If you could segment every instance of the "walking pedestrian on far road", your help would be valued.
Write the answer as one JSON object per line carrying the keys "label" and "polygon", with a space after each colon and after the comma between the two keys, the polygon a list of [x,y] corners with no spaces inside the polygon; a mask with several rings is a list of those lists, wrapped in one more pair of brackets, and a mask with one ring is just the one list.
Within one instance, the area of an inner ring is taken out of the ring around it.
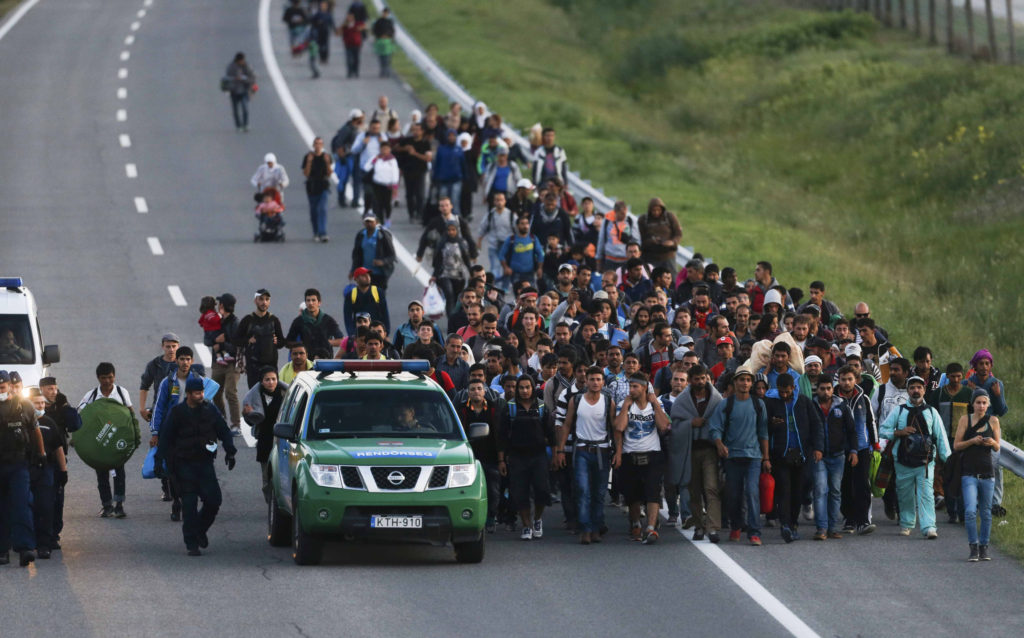
{"label": "walking pedestrian on far road", "polygon": [[355,15],[351,12],[346,14],[345,19],[339,30],[345,50],[346,58],[346,78],[359,78],[360,58],[361,50],[363,42],[363,33],[365,29],[365,24],[357,21]]}
{"label": "walking pedestrian on far road", "polygon": [[342,332],[336,320],[330,315],[323,311],[321,305],[322,301],[320,291],[314,288],[307,288],[304,293],[304,301],[305,307],[292,322],[285,339],[289,343],[299,343],[303,344],[310,359],[331,359],[336,347],[341,346]]}
{"label": "walking pedestrian on far road", "polygon": [[283,203],[283,191],[289,184],[289,179],[285,168],[277,162],[276,154],[268,152],[264,157],[264,161],[256,170],[250,181],[259,196],[268,189],[273,189],[278,194],[274,197],[279,203]]}
{"label": "walking pedestrian on far road", "polygon": [[361,180],[355,177],[357,156],[351,150],[358,136],[363,129],[365,118],[363,111],[357,108],[349,111],[349,119],[336,133],[331,141],[331,151],[336,155],[335,162],[335,173],[338,180],[336,187],[339,207],[344,208],[347,204],[345,192],[348,181],[352,177],[353,205],[359,200],[362,190]]}
{"label": "walking pedestrian on far road", "polygon": [[251,425],[256,442],[256,460],[261,465],[262,491],[268,503],[272,495],[272,477],[268,461],[273,447],[273,426],[278,422],[278,418],[288,386],[287,382],[280,381],[277,372],[269,367],[265,367],[260,371],[261,377],[260,383],[252,387],[244,398],[243,412],[247,423]]}
{"label": "walking pedestrian on far road", "polygon": [[[185,383],[186,400],[172,408],[161,432],[157,455],[157,467],[163,461],[181,495],[184,540],[189,557],[202,555],[200,549],[208,546],[207,533],[215,519],[222,501],[222,497],[213,463],[216,456],[218,438],[223,443],[225,454],[225,462],[229,470],[234,469],[236,449],[226,422],[214,406],[205,400],[202,378],[192,377]],[[199,509],[200,499],[204,505]]]}
{"label": "walking pedestrian on far road", "polygon": [[280,321],[276,316],[269,312],[271,293],[263,287],[254,293],[255,310],[241,320],[234,337],[234,344],[245,357],[245,367],[247,378],[246,387],[250,388],[259,381],[259,370],[266,365],[277,369],[278,349],[285,347],[285,340]]}
{"label": "walking pedestrian on far road", "polygon": [[390,332],[390,319],[384,290],[373,284],[371,271],[364,267],[358,267],[352,273],[353,281],[343,290],[344,306],[344,320],[346,332],[350,337],[356,335],[356,314],[364,312],[368,313],[371,319],[383,322],[385,327],[385,332]]}
{"label": "walking pedestrian on far road", "polygon": [[238,52],[228,66],[222,83],[230,96],[236,130],[240,132],[245,132],[249,130],[249,120],[248,105],[250,97],[257,89],[255,74],[247,61],[243,52]]}
{"label": "walking pedestrian on far road", "polygon": [[[232,340],[238,328],[238,319],[234,314],[236,299],[230,292],[217,297],[218,311],[221,317],[222,334],[215,337],[213,344],[208,344],[214,355],[210,378],[220,386],[213,400],[216,407],[226,417],[230,416],[229,422],[233,432],[239,431],[241,419],[237,385],[240,377],[238,350]],[[228,406],[225,410],[225,398]]]}
{"label": "walking pedestrian on far road", "polygon": [[324,141],[320,136],[313,139],[313,150],[307,153],[303,159],[302,168],[303,174],[306,178],[306,191],[309,204],[312,229],[314,242],[327,242],[329,238],[327,234],[327,205],[330,189],[330,175],[333,170],[333,156],[324,151]]}
{"label": "walking pedestrian on far road", "polygon": [[[964,518],[970,549],[969,561],[990,560],[988,549],[992,518],[992,497],[995,479],[995,459],[1001,444],[1001,431],[999,418],[989,412],[991,401],[986,390],[979,388],[972,393],[971,413],[961,417],[957,426],[953,448],[962,453],[961,468],[961,487],[964,504]],[[980,514],[980,533],[976,525]]]}
{"label": "walking pedestrian on far road", "polygon": [[379,77],[384,78],[391,77],[391,60],[394,50],[395,27],[388,8],[384,7],[379,17],[374,23],[372,28],[375,39],[374,50],[378,57],[380,68]]}
{"label": "walking pedestrian on far road", "polygon": [[393,200],[392,195],[400,180],[398,161],[391,152],[391,142],[387,140],[382,140],[379,145],[379,154],[371,162],[367,172],[372,174],[373,204],[373,211],[385,228],[390,229]]}

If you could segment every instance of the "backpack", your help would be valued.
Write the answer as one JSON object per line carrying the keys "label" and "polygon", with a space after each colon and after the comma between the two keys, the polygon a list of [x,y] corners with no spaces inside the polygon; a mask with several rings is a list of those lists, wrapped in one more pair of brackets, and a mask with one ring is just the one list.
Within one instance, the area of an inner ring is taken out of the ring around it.
{"label": "backpack", "polygon": [[[920,422],[910,423],[912,414],[908,414],[906,425],[913,425],[919,430],[902,439],[897,454],[897,462],[907,467],[920,467],[928,465],[934,458],[935,441],[923,410],[917,413],[921,415]],[[910,411],[904,404],[898,409]],[[922,428],[926,431],[921,432]]]}
{"label": "backpack", "polygon": [[[515,419],[517,411],[516,402],[512,401],[508,403],[509,424],[510,426],[507,435],[509,444],[513,447],[530,447],[536,445],[547,446],[542,433],[539,440],[533,438],[538,432],[530,432],[520,428],[513,429],[511,426]],[[535,400],[537,407],[539,420],[542,426],[545,421],[546,415],[545,407],[543,403]]]}
{"label": "backpack", "polygon": [[[726,404],[724,410],[724,417],[723,434],[727,431],[731,421],[731,414],[735,401],[734,395],[730,395],[726,400]],[[756,418],[756,422],[758,426],[763,425],[762,412],[764,405],[761,399],[751,394],[750,396],[754,406]]]}
{"label": "backpack", "polygon": [[[380,294],[378,288],[374,285],[370,285],[370,291],[371,295],[375,303],[380,303]],[[357,299],[358,290],[358,286],[353,286],[350,295],[351,301],[354,305]]]}

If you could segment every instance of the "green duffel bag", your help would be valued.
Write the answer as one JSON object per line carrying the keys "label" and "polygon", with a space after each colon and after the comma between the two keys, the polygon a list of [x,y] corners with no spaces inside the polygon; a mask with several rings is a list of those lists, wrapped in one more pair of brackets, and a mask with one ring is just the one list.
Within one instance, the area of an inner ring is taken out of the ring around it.
{"label": "green duffel bag", "polygon": [[72,434],[72,440],[74,447],[82,461],[96,470],[107,471],[124,465],[141,443],[141,437],[138,421],[133,411],[113,399],[99,398],[83,408],[80,413],[83,426]]}

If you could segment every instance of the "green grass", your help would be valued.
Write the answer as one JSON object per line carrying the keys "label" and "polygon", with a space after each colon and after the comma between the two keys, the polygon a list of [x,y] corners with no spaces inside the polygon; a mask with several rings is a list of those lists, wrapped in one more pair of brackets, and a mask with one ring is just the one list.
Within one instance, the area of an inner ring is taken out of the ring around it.
{"label": "green grass", "polygon": [[[867,15],[799,10],[783,0],[520,0],[513,5],[472,0],[448,0],[443,11],[423,0],[392,0],[396,16],[456,79],[521,130],[538,121],[556,128],[574,169],[641,212],[650,196],[661,196],[681,219],[685,243],[750,277],[756,260],[771,260],[782,283],[803,288],[813,279],[825,280],[831,297],[849,314],[856,301],[866,300],[906,356],[919,344],[933,348],[936,365],[966,361],[981,346],[994,351],[996,375],[1005,380],[1011,412],[1003,421],[1006,437],[1020,441],[1024,432],[1016,416],[1024,407],[1024,348],[1019,337],[1024,302],[1017,281],[1024,271],[1024,109],[1024,77],[1015,69],[952,56],[905,31],[881,28]],[[1024,484],[1008,474],[1006,505],[1018,517],[996,531],[1002,544],[1024,557]],[[445,102],[406,61],[396,60],[396,66],[425,101]],[[977,44],[984,44],[984,18],[976,20]]]}
{"label": "green grass", "polygon": [[19,4],[21,0],[0,0],[0,18],[1,18],[18,4]]}
{"label": "green grass", "polygon": [[993,519],[992,539],[1001,549],[1019,558],[1024,560],[1024,481],[1009,472],[1004,471],[1004,493],[1003,504],[1009,512],[1005,519]]}

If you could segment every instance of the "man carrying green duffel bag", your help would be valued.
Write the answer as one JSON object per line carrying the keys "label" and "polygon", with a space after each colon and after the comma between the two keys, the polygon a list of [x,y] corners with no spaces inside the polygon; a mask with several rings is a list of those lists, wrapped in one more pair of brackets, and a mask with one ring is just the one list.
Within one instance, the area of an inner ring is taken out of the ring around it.
{"label": "man carrying green duffel bag", "polygon": [[[97,365],[96,374],[99,385],[84,396],[78,408],[82,421],[82,427],[73,434],[72,440],[79,457],[88,465],[96,470],[98,488],[102,505],[100,517],[126,518],[123,505],[125,498],[125,464],[140,444],[141,440],[138,421],[133,409],[128,390],[115,384],[115,369],[112,363],[104,362]],[[112,493],[110,482],[110,473],[114,476]]]}

